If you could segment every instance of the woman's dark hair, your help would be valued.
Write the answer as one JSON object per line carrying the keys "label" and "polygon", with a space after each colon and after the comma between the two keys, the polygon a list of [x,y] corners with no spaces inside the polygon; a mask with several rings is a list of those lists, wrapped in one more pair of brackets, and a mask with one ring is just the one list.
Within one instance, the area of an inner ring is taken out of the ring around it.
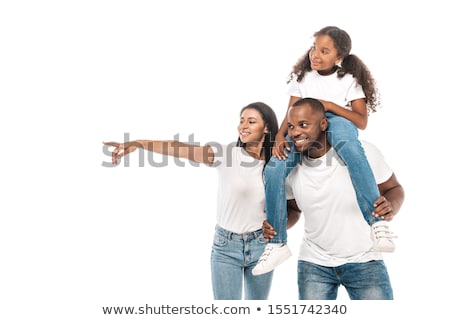
{"label": "woman's dark hair", "polygon": [[[265,164],[267,164],[271,157],[272,153],[272,149],[278,129],[278,123],[276,115],[272,108],[266,104],[261,102],[255,102],[243,107],[240,113],[241,114],[248,109],[253,109],[259,112],[266,126],[268,131],[265,135],[263,143],[263,148],[262,152],[264,153]],[[236,145],[240,147],[245,147],[245,143],[243,143],[239,137]]]}
{"label": "woman's dark hair", "polygon": [[[365,99],[368,111],[368,112],[372,111],[375,112],[380,103],[380,98],[376,83],[369,70],[362,60],[354,54],[350,54],[352,46],[351,38],[346,31],[334,26],[327,26],[314,33],[314,37],[322,35],[328,35],[333,41],[339,56],[343,58],[341,65],[337,67],[337,73],[339,78],[341,78],[348,73],[354,76],[358,83],[362,88],[366,97]],[[310,48],[298,61],[294,66],[289,78],[288,82],[292,81],[296,76],[298,83],[302,80],[304,76],[307,72],[312,70],[309,56]]]}

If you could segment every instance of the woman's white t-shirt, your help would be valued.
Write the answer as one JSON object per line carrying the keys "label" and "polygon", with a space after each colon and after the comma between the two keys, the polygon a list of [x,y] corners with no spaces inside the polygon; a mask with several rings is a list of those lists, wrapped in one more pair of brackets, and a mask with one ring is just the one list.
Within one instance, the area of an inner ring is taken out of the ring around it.
{"label": "woman's white t-shirt", "polygon": [[213,147],[214,153],[214,162],[212,166],[218,169],[217,221],[217,225],[231,232],[242,233],[254,231],[261,229],[262,224],[266,217],[265,212],[265,193],[263,181],[263,176],[264,160],[258,160],[248,155],[244,148],[231,145],[223,145],[219,147]]}

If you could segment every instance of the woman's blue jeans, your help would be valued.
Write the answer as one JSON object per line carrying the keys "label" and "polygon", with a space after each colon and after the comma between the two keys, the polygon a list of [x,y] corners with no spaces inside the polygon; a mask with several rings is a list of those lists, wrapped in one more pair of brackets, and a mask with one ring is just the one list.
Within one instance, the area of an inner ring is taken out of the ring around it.
{"label": "woman's blue jeans", "polygon": [[[355,192],[358,203],[365,220],[371,225],[375,222],[381,220],[372,215],[374,208],[373,204],[379,196],[379,190],[374,176],[361,143],[358,138],[358,131],[354,124],[348,120],[333,113],[327,111],[328,125],[327,138],[329,143],[336,151],[347,166]],[[294,167],[301,161],[301,154],[295,151],[295,147],[291,139],[287,137],[291,147],[286,160],[280,160],[273,155],[265,168],[264,173],[266,204],[266,210],[267,220],[277,232],[277,235],[268,242],[275,243],[287,243],[287,233],[286,229],[287,217],[286,195],[285,184],[286,178]]]}
{"label": "woman's blue jeans", "polygon": [[326,267],[300,260],[298,262],[298,287],[300,300],[336,300],[339,286],[344,285],[351,300],[393,300],[393,293],[388,273],[385,265],[382,260],[374,260],[363,263],[349,263],[336,267]]}
{"label": "woman's blue jeans", "polygon": [[270,289],[272,283],[273,271],[268,273],[256,276],[252,275],[252,270],[264,250],[266,244],[262,234],[262,230],[241,234],[228,231],[216,225],[216,230],[212,247],[211,260],[212,282],[214,295],[214,299],[219,300],[238,300],[242,299],[242,292],[244,287],[246,300],[263,300],[268,299]]}

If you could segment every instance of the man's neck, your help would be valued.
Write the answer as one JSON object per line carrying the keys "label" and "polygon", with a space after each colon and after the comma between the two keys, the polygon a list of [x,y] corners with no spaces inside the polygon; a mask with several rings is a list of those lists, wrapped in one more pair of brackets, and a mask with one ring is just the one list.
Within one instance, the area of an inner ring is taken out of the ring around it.
{"label": "man's neck", "polygon": [[307,156],[310,158],[319,158],[323,156],[330,150],[331,146],[328,142],[326,138],[325,136],[322,143],[317,143],[312,147],[307,150]]}

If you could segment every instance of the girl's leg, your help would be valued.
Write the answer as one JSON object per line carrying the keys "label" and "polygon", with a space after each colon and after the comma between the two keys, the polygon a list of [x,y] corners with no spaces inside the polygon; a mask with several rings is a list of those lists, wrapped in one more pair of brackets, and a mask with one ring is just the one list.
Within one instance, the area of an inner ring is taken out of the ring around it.
{"label": "girl's leg", "polygon": [[357,201],[365,219],[369,225],[381,220],[372,215],[374,208],[373,204],[380,195],[376,181],[369,163],[367,159],[363,148],[358,138],[358,132],[353,123],[346,119],[329,112],[327,112],[328,124],[328,140],[333,147],[344,162],[348,168],[351,180],[356,193]]}
{"label": "girl's leg", "polygon": [[293,167],[295,167],[300,160],[300,154],[295,152],[295,148],[290,138],[287,137],[288,142],[290,143],[291,149],[287,156],[286,160],[280,160],[273,156],[267,164],[264,171],[265,192],[266,198],[266,212],[267,220],[278,234],[268,242],[275,243],[287,244],[287,233],[286,229],[287,217],[287,205],[285,185],[286,178],[291,171]]}
{"label": "girl's leg", "polygon": [[329,125],[328,130],[328,140],[346,165],[355,191],[358,203],[364,218],[371,227],[372,235],[372,239],[374,242],[373,251],[394,252],[395,246],[392,240],[395,237],[384,220],[373,216],[374,204],[375,200],[380,196],[378,186],[369,163],[367,159],[363,148],[358,138],[358,132],[356,127],[349,120],[331,113],[327,112],[327,116]]}
{"label": "girl's leg", "polygon": [[272,157],[266,166],[264,172],[266,203],[266,214],[267,220],[278,234],[268,243],[256,266],[252,271],[253,275],[261,275],[271,271],[277,266],[283,262],[291,256],[291,252],[287,245],[287,205],[285,185],[286,178],[301,158],[299,153],[295,151],[295,148],[290,138],[287,137],[291,150],[288,154],[286,160],[279,160],[275,157]]}

